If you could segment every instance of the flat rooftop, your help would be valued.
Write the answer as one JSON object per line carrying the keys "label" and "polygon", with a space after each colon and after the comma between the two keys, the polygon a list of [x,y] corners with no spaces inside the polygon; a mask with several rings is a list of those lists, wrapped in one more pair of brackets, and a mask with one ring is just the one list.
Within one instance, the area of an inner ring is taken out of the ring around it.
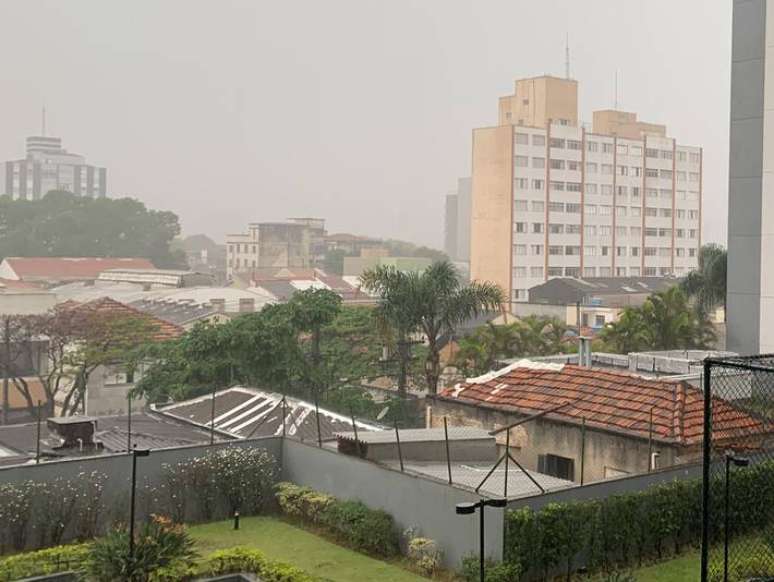
{"label": "flat rooftop", "polygon": [[[452,463],[452,481],[453,485],[474,489],[481,483],[493,466],[493,462],[479,463]],[[508,499],[539,495],[541,491],[515,464],[510,463],[508,471]],[[430,477],[441,481],[448,482],[448,468],[446,462],[410,462],[404,462],[404,470],[421,476]],[[505,467],[503,462],[492,474],[480,490],[480,492],[493,497],[503,497],[505,482]],[[526,472],[547,491],[578,487],[577,483],[532,471]],[[381,463],[395,469],[400,470],[399,460],[389,460]]]}
{"label": "flat rooftop", "polygon": [[[445,440],[444,428],[420,428],[418,429],[400,429],[400,443],[442,442]],[[486,430],[472,427],[448,427],[448,436],[450,441],[465,441],[479,439],[494,440],[495,437]],[[396,438],[394,429],[375,432],[358,432],[357,440],[363,443],[372,444],[379,444],[396,443]],[[355,432],[338,432],[334,436],[355,441]]]}

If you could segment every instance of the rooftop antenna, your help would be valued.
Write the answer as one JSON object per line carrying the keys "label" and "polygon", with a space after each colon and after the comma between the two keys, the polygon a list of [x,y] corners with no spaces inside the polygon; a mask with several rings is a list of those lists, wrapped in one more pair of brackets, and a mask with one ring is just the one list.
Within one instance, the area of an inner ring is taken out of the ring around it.
{"label": "rooftop antenna", "polygon": [[46,110],[45,105],[42,109],[42,116],[41,120],[42,126],[42,134],[41,134],[44,138],[46,135]]}
{"label": "rooftop antenna", "polygon": [[569,35],[570,34],[566,33],[566,37],[565,60],[565,75],[567,79],[570,79],[570,54],[569,39]]}

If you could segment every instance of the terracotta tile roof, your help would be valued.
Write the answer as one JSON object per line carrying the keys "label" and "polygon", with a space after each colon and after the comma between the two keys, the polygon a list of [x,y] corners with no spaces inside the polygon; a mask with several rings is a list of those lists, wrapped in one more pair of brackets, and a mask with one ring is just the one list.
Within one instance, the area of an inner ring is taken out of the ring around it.
{"label": "terracotta tile roof", "polygon": [[84,303],[79,303],[73,300],[69,300],[56,306],[59,309],[69,309],[88,310],[97,313],[114,313],[144,319],[150,322],[155,326],[156,330],[152,338],[156,341],[164,341],[180,337],[185,332],[182,327],[139,310],[131,306],[117,301],[108,297],[104,297]]}
{"label": "terracotta tile roof", "polygon": [[[441,391],[440,398],[529,415],[550,410],[563,403],[569,403],[559,410],[549,413],[549,418],[578,423],[585,417],[588,426],[625,432],[648,438],[649,419],[652,408],[654,438],[684,445],[696,445],[701,443],[703,431],[703,396],[700,390],[682,381],[651,379],[615,371],[560,364],[545,364],[539,365],[523,360],[494,373],[473,379]],[[739,436],[771,431],[761,421],[738,409],[723,399],[713,398],[713,426],[717,434],[729,439]]]}
{"label": "terracotta tile roof", "polygon": [[109,269],[156,269],[149,259],[139,258],[85,257],[8,257],[4,260],[20,280],[69,280],[96,279],[102,271]]}
{"label": "terracotta tile roof", "polygon": [[17,280],[10,279],[0,278],[0,290],[5,289],[12,289],[14,290],[19,289],[30,290],[41,289],[40,286],[33,283]]}

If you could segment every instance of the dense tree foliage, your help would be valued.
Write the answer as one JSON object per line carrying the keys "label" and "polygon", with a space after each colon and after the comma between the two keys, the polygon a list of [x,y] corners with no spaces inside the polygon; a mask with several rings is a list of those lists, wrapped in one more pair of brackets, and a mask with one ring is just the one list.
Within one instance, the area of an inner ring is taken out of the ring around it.
{"label": "dense tree foliage", "polygon": [[563,341],[567,326],[558,319],[531,315],[509,324],[495,325],[490,322],[478,328],[470,335],[459,340],[459,349],[454,358],[454,364],[467,374],[481,374],[496,368],[499,360],[518,357],[541,356],[561,353],[568,347]]}
{"label": "dense tree foliage", "polygon": [[38,200],[13,200],[8,196],[0,196],[0,259],[10,256],[90,256],[113,257],[142,257],[150,259],[158,268],[184,267],[186,263],[184,253],[170,250],[170,242],[181,232],[178,218],[173,212],[151,210],[139,201],[129,198],[114,199],[79,196],[67,192],[53,191]]}
{"label": "dense tree foliage", "polygon": [[364,273],[361,277],[364,288],[380,294],[380,300],[377,315],[383,326],[393,330],[401,347],[413,332],[422,334],[427,344],[427,354],[425,362],[425,372],[427,389],[435,394],[441,372],[439,340],[444,333],[453,334],[457,326],[483,312],[499,309],[504,299],[502,290],[495,284],[474,282],[467,285],[463,284],[455,267],[449,261],[440,261],[433,264],[421,273],[400,271],[393,267],[380,266]]}
{"label": "dense tree foliage", "polygon": [[606,349],[618,353],[627,353],[632,351],[701,348],[710,348],[716,339],[714,329],[703,312],[692,308],[687,297],[678,285],[667,290],[650,295],[641,307],[626,307],[616,322],[608,324],[600,333],[600,337]]}

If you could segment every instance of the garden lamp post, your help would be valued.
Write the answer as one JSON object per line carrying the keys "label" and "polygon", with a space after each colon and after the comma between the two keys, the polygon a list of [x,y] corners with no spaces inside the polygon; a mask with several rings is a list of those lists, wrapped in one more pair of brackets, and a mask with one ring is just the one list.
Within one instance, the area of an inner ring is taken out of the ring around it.
{"label": "garden lamp post", "polygon": [[475,513],[476,509],[479,509],[480,521],[479,546],[479,552],[480,582],[484,582],[485,578],[485,532],[484,509],[486,506],[502,508],[507,506],[507,499],[502,498],[496,499],[482,499],[477,502],[470,502],[460,503],[456,505],[455,510],[458,515],[467,515]]}
{"label": "garden lamp post", "polygon": [[732,464],[738,467],[745,467],[749,466],[750,462],[749,458],[737,457],[730,452],[725,454],[725,469],[724,492],[724,571],[723,578],[724,582],[728,582],[728,563],[730,518],[729,514],[730,508],[730,477],[731,473],[730,468]]}
{"label": "garden lamp post", "polygon": [[148,457],[150,452],[148,449],[137,449],[136,446],[131,452],[132,456],[132,470],[131,483],[130,506],[129,537],[129,561],[130,571],[132,571],[134,560],[134,537],[135,515],[135,501],[136,483],[137,461],[138,457]]}

